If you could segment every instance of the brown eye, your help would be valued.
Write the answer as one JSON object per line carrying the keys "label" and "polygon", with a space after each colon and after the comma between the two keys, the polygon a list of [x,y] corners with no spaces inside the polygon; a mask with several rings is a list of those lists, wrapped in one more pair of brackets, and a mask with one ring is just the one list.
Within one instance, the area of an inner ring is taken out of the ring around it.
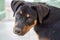
{"label": "brown eye", "polygon": [[22,14],[22,10],[21,9],[20,14]]}
{"label": "brown eye", "polygon": [[26,17],[29,18],[30,16],[31,15],[27,14]]}

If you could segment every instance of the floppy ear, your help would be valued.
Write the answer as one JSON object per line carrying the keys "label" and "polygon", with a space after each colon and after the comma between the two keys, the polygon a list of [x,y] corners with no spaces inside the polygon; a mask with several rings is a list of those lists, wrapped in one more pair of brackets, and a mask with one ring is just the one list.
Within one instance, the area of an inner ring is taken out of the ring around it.
{"label": "floppy ear", "polygon": [[13,16],[14,16],[16,11],[17,11],[20,6],[24,5],[24,1],[12,1],[11,3],[11,7],[14,13]]}
{"label": "floppy ear", "polygon": [[48,15],[49,9],[47,6],[43,5],[38,5],[36,6],[37,5],[31,7],[37,11],[37,14],[39,18],[40,23],[42,23],[44,18],[44,17]]}
{"label": "floppy ear", "polygon": [[39,5],[38,7],[37,5],[37,10],[39,18],[40,23],[42,23],[43,22],[43,18],[48,15],[49,9],[47,6],[43,5]]}
{"label": "floppy ear", "polygon": [[16,11],[20,6],[24,5],[24,2],[22,1],[12,1],[11,3],[11,7],[14,13],[16,12]]}

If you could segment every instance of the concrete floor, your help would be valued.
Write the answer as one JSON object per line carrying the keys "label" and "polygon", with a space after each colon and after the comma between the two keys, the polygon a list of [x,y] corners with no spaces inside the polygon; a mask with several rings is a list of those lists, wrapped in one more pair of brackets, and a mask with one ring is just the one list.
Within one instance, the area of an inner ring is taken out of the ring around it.
{"label": "concrete floor", "polygon": [[13,33],[13,26],[14,22],[12,21],[1,21],[0,24],[0,40],[38,40],[37,36],[33,29],[33,27],[26,35],[22,36],[18,36]]}

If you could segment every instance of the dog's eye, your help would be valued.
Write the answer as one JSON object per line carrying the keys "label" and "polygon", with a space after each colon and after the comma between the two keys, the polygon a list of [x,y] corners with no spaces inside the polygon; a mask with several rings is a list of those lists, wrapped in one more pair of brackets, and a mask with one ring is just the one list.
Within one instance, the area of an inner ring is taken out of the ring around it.
{"label": "dog's eye", "polygon": [[21,9],[20,14],[22,14],[22,10]]}
{"label": "dog's eye", "polygon": [[26,14],[26,17],[29,18],[31,16],[28,14]]}

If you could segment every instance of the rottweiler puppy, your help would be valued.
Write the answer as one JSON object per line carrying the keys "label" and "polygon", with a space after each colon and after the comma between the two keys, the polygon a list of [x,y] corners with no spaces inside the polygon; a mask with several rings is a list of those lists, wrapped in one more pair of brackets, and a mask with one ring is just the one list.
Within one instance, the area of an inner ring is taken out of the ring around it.
{"label": "rottweiler puppy", "polygon": [[35,31],[38,35],[39,37],[39,40],[60,40],[60,8],[55,7],[47,4],[45,3],[36,2],[30,3],[32,2],[18,1],[12,1],[11,3],[11,7],[14,13],[13,17],[14,16],[15,16],[15,20],[14,33],[18,35],[22,35],[22,36],[26,34],[33,26]]}

